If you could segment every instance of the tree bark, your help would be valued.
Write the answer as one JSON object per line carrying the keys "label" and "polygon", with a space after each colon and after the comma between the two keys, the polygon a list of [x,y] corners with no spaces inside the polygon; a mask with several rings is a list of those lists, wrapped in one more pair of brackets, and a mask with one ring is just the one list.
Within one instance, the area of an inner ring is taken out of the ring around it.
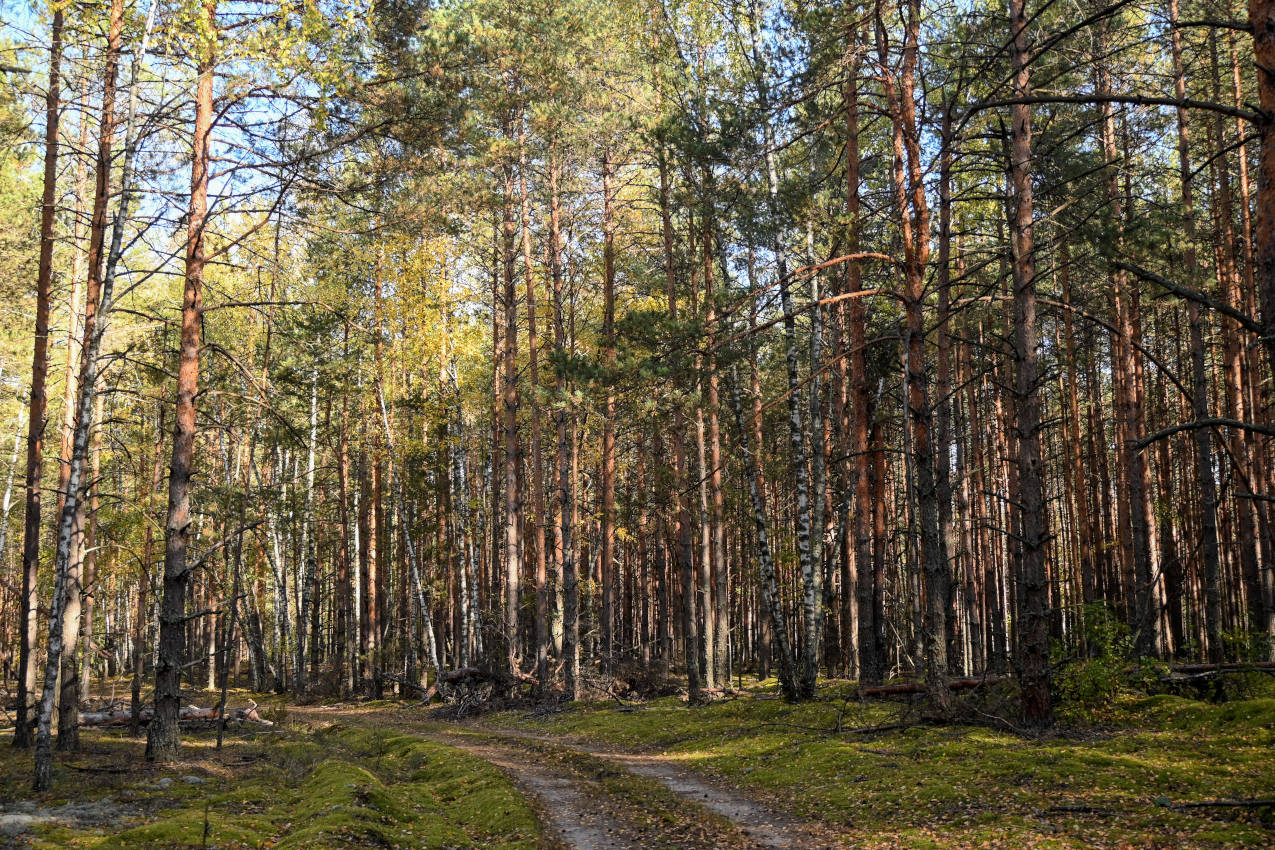
{"label": "tree bark", "polygon": [[201,49],[196,87],[190,198],[173,445],[170,466],[158,659],[155,682],[155,715],[148,729],[146,760],[154,762],[176,761],[180,746],[179,718],[181,673],[186,657],[186,628],[185,605],[191,567],[188,562],[190,527],[190,493],[197,431],[196,414],[202,322],[202,294],[205,259],[205,229],[208,207],[210,147],[213,112],[213,78],[217,35],[216,0],[204,0],[202,8],[204,19],[199,25]]}
{"label": "tree bark", "polygon": [[518,132],[522,254],[527,316],[529,397],[531,408],[531,477],[530,482],[532,502],[534,563],[536,598],[535,629],[536,657],[535,674],[542,690],[548,689],[552,675],[549,659],[550,640],[549,625],[549,592],[546,545],[546,512],[543,458],[539,370],[540,345],[537,327],[537,290],[532,261],[530,199],[528,189],[525,120],[520,120]]}
{"label": "tree bark", "polygon": [[[673,450],[674,537],[682,594],[681,624],[689,694],[692,701],[701,700],[703,685],[698,662],[698,643],[695,612],[695,583],[690,516],[685,490],[686,462],[684,441],[685,413],[680,398],[674,398],[672,405],[672,427],[670,437]],[[661,145],[659,156],[661,226],[667,305],[670,320],[676,322],[678,315],[669,176],[666,149]]]}
{"label": "tree bark", "polygon": [[553,417],[556,430],[556,449],[560,551],[560,569],[562,580],[562,594],[564,689],[567,700],[578,700],[580,683],[579,610],[579,593],[574,530],[574,480],[572,474],[573,418],[566,362],[569,354],[566,319],[566,293],[562,264],[562,245],[558,183],[561,167],[555,142],[551,143],[549,171],[550,213],[550,266],[552,290],[555,355],[558,362],[555,391],[557,397]]}
{"label": "tree bark", "polygon": [[[1212,662],[1220,662],[1223,656],[1220,565],[1217,525],[1217,495],[1213,470],[1214,462],[1209,428],[1194,429],[1196,485],[1200,500],[1201,555],[1205,601],[1203,614],[1207,655]],[[1179,107],[1176,112],[1179,171],[1184,233],[1184,259],[1188,285],[1198,288],[1200,273],[1197,253],[1194,197],[1189,147],[1189,112]],[[1188,305],[1192,386],[1192,409],[1197,420],[1209,416],[1207,372],[1200,305],[1192,300]],[[1169,0],[1171,50],[1175,92],[1180,99],[1185,98],[1185,76],[1183,63],[1178,0]]]}
{"label": "tree bark", "polygon": [[[1033,201],[1031,175],[1032,116],[1030,106],[1020,102],[1012,107],[1010,181],[1012,218],[1010,222],[1014,316],[1015,399],[1017,408],[1018,480],[1017,502],[1020,510],[1021,553],[1018,574],[1021,624],[1018,628],[1018,669],[1023,712],[1027,722],[1037,729],[1052,722],[1049,650],[1049,589],[1046,570],[1048,532],[1040,442],[1040,384],[1037,348],[1036,291],[1033,234]],[[1023,99],[1031,94],[1025,0],[1008,0],[1014,97]]]}
{"label": "tree bark", "polygon": [[78,504],[81,497],[81,480],[87,458],[92,408],[96,389],[98,362],[118,266],[123,250],[124,225],[131,212],[133,165],[137,149],[134,127],[136,118],[138,78],[154,24],[156,3],[151,2],[140,47],[134,53],[131,65],[131,80],[118,208],[112,227],[110,248],[105,262],[99,310],[85,354],[85,368],[81,374],[75,434],[67,487],[68,500],[60,514],[55,559],[55,585],[50,615],[48,646],[43,687],[37,723],[33,788],[37,791],[47,791],[52,783],[52,740],[51,723],[62,645],[62,601],[65,591]]}
{"label": "tree bark", "polygon": [[523,563],[522,503],[519,482],[521,451],[517,423],[520,394],[517,362],[518,346],[518,314],[516,301],[514,245],[517,227],[513,211],[513,179],[511,166],[506,165],[504,180],[504,209],[502,231],[503,310],[505,321],[502,355],[503,363],[501,397],[505,523],[503,638],[506,670],[515,677],[519,672],[519,617]]}
{"label": "tree bark", "polygon": [[[929,392],[925,345],[926,330],[924,317],[925,273],[930,253],[929,219],[914,94],[920,12],[918,0],[908,0],[900,79],[897,86],[890,72],[883,76],[887,105],[893,121],[893,183],[904,251],[904,304],[906,333],[905,356],[907,418],[911,434],[922,576],[924,583],[924,604],[921,636],[925,675],[930,697],[940,711],[947,711],[951,699],[947,688],[946,609],[950,579],[942,548],[932,428],[933,413]],[[878,21],[878,51],[883,65],[889,65],[884,21]]]}
{"label": "tree bark", "polygon": [[768,535],[766,511],[758,464],[753,454],[749,428],[744,422],[738,387],[738,378],[732,366],[731,377],[732,402],[740,440],[740,448],[745,469],[754,522],[764,604],[769,618],[772,639],[778,651],[778,675],[781,692],[789,701],[802,698],[795,662],[789,640],[786,620],[780,600],[776,572]]}
{"label": "tree bark", "polygon": [[34,649],[38,633],[38,578],[41,523],[44,434],[46,423],[49,319],[55,227],[58,138],[60,115],[60,80],[64,14],[58,6],[53,14],[48,86],[46,94],[44,167],[33,353],[28,414],[22,585],[20,601],[20,638],[14,746],[27,748],[32,744],[28,714],[28,700],[34,691],[35,677]]}
{"label": "tree bark", "polygon": [[[615,485],[616,461],[615,428],[616,402],[613,377],[608,380],[601,427],[601,523],[600,566],[602,585],[601,633],[602,641],[602,670],[608,674],[614,670],[617,649],[614,631],[617,581],[616,553],[615,549],[616,503]],[[609,146],[603,151],[602,174],[603,202],[603,311],[602,324],[604,369],[614,369],[616,360],[615,335],[615,195],[613,154]]]}

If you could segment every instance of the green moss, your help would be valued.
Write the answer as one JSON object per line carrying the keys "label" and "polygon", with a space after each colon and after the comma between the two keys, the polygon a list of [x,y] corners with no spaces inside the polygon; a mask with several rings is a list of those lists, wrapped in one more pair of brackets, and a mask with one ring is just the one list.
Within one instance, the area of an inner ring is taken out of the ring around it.
{"label": "green moss", "polygon": [[[187,809],[147,824],[117,833],[103,839],[97,846],[104,849],[108,847],[151,848],[200,847],[204,844],[205,817],[203,807]],[[209,843],[224,847],[259,847],[274,834],[273,825],[266,819],[238,817],[226,818],[210,807],[208,814]]]}
{"label": "green moss", "polygon": [[1275,701],[1265,698],[1215,705],[1172,696],[1122,697],[1115,709],[1116,729],[1081,729],[1036,740],[977,726],[919,726],[881,734],[845,733],[905,720],[905,708],[887,703],[858,704],[827,697],[800,706],[754,696],[692,708],[673,700],[658,700],[637,711],[618,711],[604,704],[584,705],[548,718],[505,713],[493,721],[539,732],[642,750],[657,750],[768,797],[777,797],[799,815],[832,823],[855,844],[908,846],[1048,846],[1069,847],[1147,845],[1172,835],[1172,844],[1208,847],[1271,846],[1275,841],[1271,812],[1199,809],[1180,812],[1153,804],[1157,796],[1182,801],[1269,796],[1271,788],[1270,750],[1275,743]]}
{"label": "green moss", "polygon": [[[37,799],[40,808],[62,804],[73,788],[76,800],[92,800],[111,794],[121,808],[121,822],[96,828],[47,823],[33,831],[31,845],[38,850],[77,848],[156,850],[206,845],[228,850],[376,847],[427,848],[487,847],[526,850],[540,845],[541,834],[533,810],[499,769],[464,751],[381,728],[331,726],[317,730],[285,729],[279,734],[229,743],[228,749],[214,756],[198,734],[188,737],[185,763],[165,767],[140,764],[141,742],[93,730],[87,734],[92,757],[108,768],[134,762],[140,772],[132,775],[106,771],[75,775],[60,763],[54,793]],[[0,750],[0,779],[6,798],[28,799],[29,755]],[[157,779],[178,778],[192,772],[205,776],[203,785],[179,781],[160,789]]]}

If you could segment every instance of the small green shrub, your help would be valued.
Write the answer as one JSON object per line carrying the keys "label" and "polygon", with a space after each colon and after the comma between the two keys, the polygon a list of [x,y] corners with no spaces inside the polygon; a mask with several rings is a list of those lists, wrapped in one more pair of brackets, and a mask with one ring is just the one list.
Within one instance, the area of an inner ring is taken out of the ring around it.
{"label": "small green shrub", "polygon": [[1228,631],[1223,633],[1224,653],[1227,659],[1233,659],[1239,661],[1264,661],[1270,658],[1270,636],[1261,632],[1251,632],[1241,629]]}
{"label": "small green shrub", "polygon": [[1104,603],[1085,605],[1082,612],[1088,656],[1064,658],[1056,647],[1055,661],[1059,670],[1054,681],[1058,715],[1066,722],[1093,722],[1107,719],[1114,709],[1117,698],[1124,692],[1148,692],[1167,671],[1163,664],[1149,659],[1133,657],[1133,639],[1128,626]]}

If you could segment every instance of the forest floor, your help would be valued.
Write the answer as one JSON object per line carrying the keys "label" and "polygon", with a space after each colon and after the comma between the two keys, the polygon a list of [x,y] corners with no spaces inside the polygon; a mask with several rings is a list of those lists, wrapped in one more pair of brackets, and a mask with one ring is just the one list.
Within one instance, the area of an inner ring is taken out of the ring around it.
{"label": "forest floor", "polygon": [[817,702],[794,705],[755,691],[690,709],[676,697],[634,705],[596,703],[559,712],[507,712],[482,718],[481,728],[514,729],[571,745],[656,758],[715,785],[736,788],[855,847],[1275,847],[1275,805],[1212,805],[1275,799],[1275,698],[1247,699],[1215,704],[1169,696],[1125,696],[1103,713],[1102,722],[1056,729],[1044,736],[1024,736],[985,716],[980,724],[928,724],[909,703],[853,701],[848,688],[832,686]]}
{"label": "forest floor", "polygon": [[276,727],[231,730],[219,752],[209,731],[188,732],[181,764],[150,766],[142,758],[145,743],[121,730],[85,730],[83,752],[58,758],[53,792],[30,794],[30,754],[0,746],[0,847],[229,848],[485,847],[502,848],[960,847],[1275,847],[1275,810],[1270,806],[1214,804],[1275,798],[1275,698],[1246,699],[1214,704],[1168,696],[1126,696],[1096,723],[1060,728],[1044,736],[1024,736],[994,723],[929,725],[907,702],[858,702],[834,684],[815,703],[788,705],[759,685],[700,707],[674,697],[633,704],[597,703],[506,711],[461,719],[405,701],[352,702],[301,706],[259,697]]}
{"label": "forest floor", "polygon": [[[81,752],[56,758],[53,789],[44,795],[30,792],[32,755],[0,741],[0,848],[73,848],[167,850],[171,848],[245,849],[475,847],[523,850],[545,846],[538,813],[501,770],[485,759],[421,737],[369,724],[311,724],[287,720],[279,698],[256,696],[278,724],[229,729],[222,750],[215,750],[215,730],[184,730],[182,761],[172,765],[153,765],[144,761],[145,737],[132,738],[125,729],[83,729]],[[214,695],[191,694],[187,700],[202,705],[216,705]],[[235,694],[230,705],[244,705],[249,695]]]}

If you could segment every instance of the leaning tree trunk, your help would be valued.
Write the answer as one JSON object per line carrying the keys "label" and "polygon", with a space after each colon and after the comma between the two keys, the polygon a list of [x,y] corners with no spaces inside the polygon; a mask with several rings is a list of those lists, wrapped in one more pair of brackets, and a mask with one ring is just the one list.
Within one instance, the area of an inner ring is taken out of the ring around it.
{"label": "leaning tree trunk", "polygon": [[[422,619],[422,628],[426,636],[428,659],[435,676],[435,685],[441,690],[443,686],[443,673],[430,609],[420,576],[415,539],[412,534],[409,519],[413,514],[406,501],[401,475],[396,464],[392,476],[392,485],[396,501],[395,505],[407,550],[408,574],[416,603]],[[395,443],[382,386],[378,380],[376,388],[377,400],[391,458],[397,456]],[[405,646],[412,647],[412,639],[410,635],[404,640]]]}
{"label": "leaning tree trunk", "polygon": [[31,745],[28,711],[29,694],[34,690],[34,648],[37,637],[38,586],[43,458],[43,440],[47,403],[46,382],[48,367],[49,304],[53,262],[59,120],[60,116],[60,67],[62,51],[63,11],[59,6],[53,15],[48,88],[46,95],[46,129],[39,259],[37,279],[35,327],[28,418],[24,535],[18,682],[14,746],[26,747]]}
{"label": "leaning tree trunk", "polygon": [[156,668],[154,717],[148,728],[146,760],[164,762],[176,760],[179,749],[180,676],[185,659],[185,601],[190,572],[187,554],[190,520],[190,492],[196,433],[195,403],[197,390],[201,336],[202,288],[205,259],[204,230],[207,213],[209,152],[212,120],[215,31],[215,0],[205,0],[206,47],[199,63],[193,143],[191,187],[175,416],[174,441],[171,455],[162,602],[160,613],[159,655]]}
{"label": "leaning tree trunk", "polygon": [[81,375],[76,423],[67,488],[68,498],[59,518],[55,560],[55,586],[50,614],[48,648],[42,694],[38,715],[33,786],[36,791],[49,790],[52,776],[52,739],[51,724],[62,646],[62,600],[67,579],[75,521],[81,494],[81,482],[88,450],[91,415],[96,387],[99,354],[107,322],[118,264],[123,251],[124,226],[129,216],[132,198],[132,172],[137,146],[134,131],[136,117],[138,78],[154,24],[157,3],[152,0],[140,46],[133,56],[118,210],[112,227],[110,248],[104,269],[99,310],[86,351],[85,366]]}

